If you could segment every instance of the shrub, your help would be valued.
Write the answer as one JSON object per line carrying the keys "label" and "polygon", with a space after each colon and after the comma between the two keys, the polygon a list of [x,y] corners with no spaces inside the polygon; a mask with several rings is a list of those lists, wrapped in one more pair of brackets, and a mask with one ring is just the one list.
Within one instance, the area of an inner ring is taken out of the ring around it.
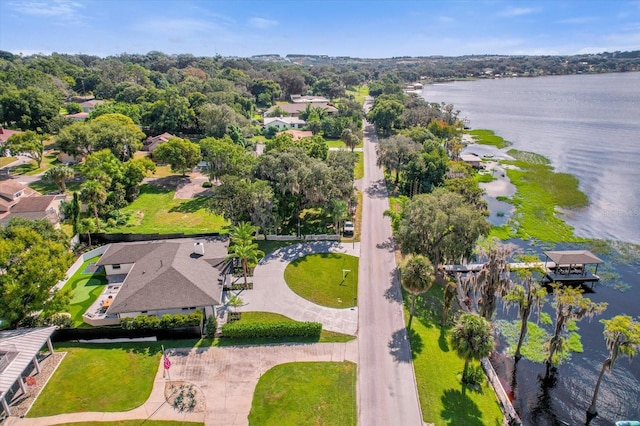
{"label": "shrub", "polygon": [[250,323],[237,322],[225,324],[222,328],[222,333],[224,337],[233,338],[271,338],[294,337],[319,337],[322,330],[322,324],[315,322],[295,322],[287,321],[285,322],[261,323],[262,322]]}
{"label": "shrub", "polygon": [[147,315],[142,315],[132,318],[122,318],[120,322],[121,327],[126,330],[157,329],[179,328],[189,326],[199,326],[203,318],[203,313],[199,309],[187,315],[181,314],[172,315],[166,314],[159,318],[157,316]]}
{"label": "shrub", "polygon": [[485,376],[485,373],[480,365],[473,365],[468,367],[467,375],[464,381],[466,385],[475,386],[479,386],[483,384]]}
{"label": "shrub", "polygon": [[205,329],[207,336],[212,337],[214,337],[217,330],[217,320],[215,316],[216,315],[210,315],[207,319]]}
{"label": "shrub", "polygon": [[205,181],[202,183],[202,187],[206,188],[210,188],[214,185],[209,181]]}

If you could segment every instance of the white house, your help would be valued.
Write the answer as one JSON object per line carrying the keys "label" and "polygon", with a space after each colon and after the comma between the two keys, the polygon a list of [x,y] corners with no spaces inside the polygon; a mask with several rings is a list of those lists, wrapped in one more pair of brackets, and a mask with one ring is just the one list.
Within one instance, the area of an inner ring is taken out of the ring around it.
{"label": "white house", "polygon": [[305,121],[297,117],[265,117],[264,120],[264,128],[272,127],[276,127],[280,130],[295,129],[302,129],[306,125]]}

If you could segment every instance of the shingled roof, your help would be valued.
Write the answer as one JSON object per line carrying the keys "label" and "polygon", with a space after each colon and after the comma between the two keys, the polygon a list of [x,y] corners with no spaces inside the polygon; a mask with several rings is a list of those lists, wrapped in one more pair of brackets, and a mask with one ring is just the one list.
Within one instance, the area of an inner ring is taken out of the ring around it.
{"label": "shingled roof", "polygon": [[[222,287],[218,280],[226,261],[228,243],[226,239],[200,238],[133,243],[118,243],[110,245],[96,265],[134,264],[114,301],[106,313],[110,314],[174,309],[220,305]],[[204,255],[195,254],[193,245],[197,242],[202,243],[204,247]]]}

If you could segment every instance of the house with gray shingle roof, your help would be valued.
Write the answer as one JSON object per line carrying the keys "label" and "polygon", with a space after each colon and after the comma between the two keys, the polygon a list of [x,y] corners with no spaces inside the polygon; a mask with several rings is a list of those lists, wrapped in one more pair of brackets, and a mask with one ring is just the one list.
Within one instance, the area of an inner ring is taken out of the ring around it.
{"label": "house with gray shingle roof", "polygon": [[121,287],[106,310],[105,315],[122,317],[134,317],[142,314],[161,316],[165,314],[189,313],[201,309],[207,316],[215,313],[215,307],[221,304],[223,284],[230,279],[230,263],[226,261],[228,246],[228,238],[205,237],[131,243],[114,243],[108,247],[96,265],[103,266],[110,283],[121,281]]}

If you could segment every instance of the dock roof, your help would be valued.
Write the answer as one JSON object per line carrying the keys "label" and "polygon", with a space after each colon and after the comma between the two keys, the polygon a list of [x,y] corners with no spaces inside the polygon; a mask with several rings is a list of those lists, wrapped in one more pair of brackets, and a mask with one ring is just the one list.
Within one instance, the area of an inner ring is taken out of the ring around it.
{"label": "dock roof", "polygon": [[545,251],[544,253],[547,257],[558,265],[566,265],[589,264],[599,264],[604,262],[588,250],[567,250],[565,251]]}

